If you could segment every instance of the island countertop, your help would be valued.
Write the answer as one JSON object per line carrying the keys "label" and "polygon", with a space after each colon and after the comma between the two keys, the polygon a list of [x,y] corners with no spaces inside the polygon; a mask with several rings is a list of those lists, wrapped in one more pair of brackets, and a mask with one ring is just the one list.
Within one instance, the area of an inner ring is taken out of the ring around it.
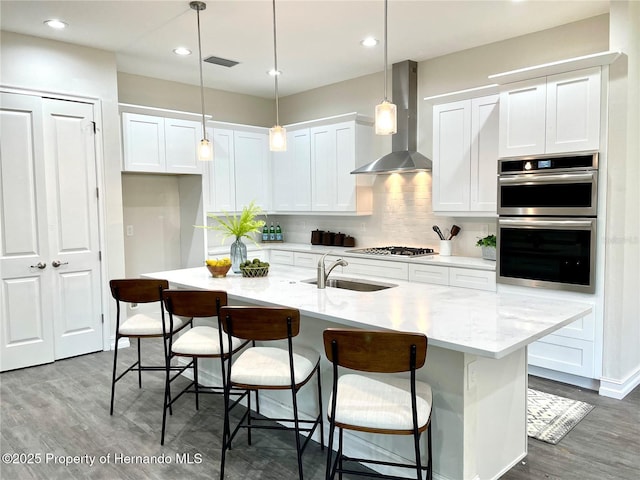
{"label": "island countertop", "polygon": [[[374,328],[425,333],[431,345],[490,358],[501,358],[590,313],[593,308],[589,304],[521,295],[490,292],[462,288],[423,284],[365,276],[361,278],[398,285],[392,288],[371,292],[359,292],[335,288],[318,289],[315,285],[301,282],[315,277],[315,270],[272,264],[268,276],[260,278],[246,278],[231,272],[224,278],[212,278],[205,266],[145,274],[145,277],[166,278],[173,286],[226,291],[230,299],[261,305],[285,305],[299,309],[302,315],[357,328]],[[340,274],[330,278],[346,278]]]}
{"label": "island countertop", "polygon": [[[205,267],[200,267],[144,274],[144,277],[167,279],[173,286],[227,291],[229,299],[259,305],[284,305],[299,309],[303,316],[317,318],[350,327],[420,332],[427,336],[431,345],[465,353],[499,359],[590,313],[593,307],[588,304],[516,294],[499,293],[453,287],[417,283],[366,276],[359,278],[398,285],[389,289],[371,292],[360,292],[334,288],[319,289],[314,285],[301,282],[315,277],[316,271],[311,269],[272,264],[268,276],[260,278],[246,278],[231,272],[224,278],[213,278]],[[348,278],[343,275],[332,275],[331,278]]]}

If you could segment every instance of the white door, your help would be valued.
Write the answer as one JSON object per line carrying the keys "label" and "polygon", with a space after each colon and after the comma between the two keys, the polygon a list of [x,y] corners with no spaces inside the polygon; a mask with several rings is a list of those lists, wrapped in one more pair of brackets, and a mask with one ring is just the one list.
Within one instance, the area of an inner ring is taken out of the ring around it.
{"label": "white door", "polygon": [[0,344],[3,371],[34,365],[102,349],[102,328],[95,141],[93,122],[93,108],[92,104],[2,93],[2,152],[1,161],[2,195],[0,231],[1,245],[0,274],[2,281],[2,337]]}
{"label": "white door", "polygon": [[46,177],[44,165],[42,113],[40,97],[0,93],[0,179],[1,185],[0,202],[0,275],[2,284],[0,290],[0,370],[4,371],[54,361],[53,325],[51,321],[52,300],[51,281],[52,276],[48,238],[46,187]]}

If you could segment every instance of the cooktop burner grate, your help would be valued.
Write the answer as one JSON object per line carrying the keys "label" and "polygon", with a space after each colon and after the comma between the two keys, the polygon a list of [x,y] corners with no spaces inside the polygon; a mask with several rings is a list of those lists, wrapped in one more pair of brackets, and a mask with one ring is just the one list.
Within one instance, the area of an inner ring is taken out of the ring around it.
{"label": "cooktop burner grate", "polygon": [[414,256],[434,255],[435,253],[433,249],[429,248],[401,247],[403,246],[385,246],[383,247],[374,247],[352,250],[352,252],[373,255],[391,255]]}

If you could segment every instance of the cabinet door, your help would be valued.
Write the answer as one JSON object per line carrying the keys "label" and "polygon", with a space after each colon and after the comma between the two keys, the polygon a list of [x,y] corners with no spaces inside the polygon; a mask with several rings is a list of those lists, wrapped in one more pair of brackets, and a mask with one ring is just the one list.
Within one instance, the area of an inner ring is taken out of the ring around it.
{"label": "cabinet door", "polygon": [[350,274],[369,275],[407,281],[409,277],[408,270],[408,264],[403,262],[372,260],[356,258],[347,258],[348,265],[342,269],[345,275]]}
{"label": "cabinet door", "polygon": [[498,95],[494,95],[471,100],[471,144],[470,167],[470,211],[485,212],[495,214],[497,199],[497,161],[498,157],[499,99]]}
{"label": "cabinet door", "polygon": [[344,122],[334,126],[333,134],[335,139],[335,154],[336,158],[335,165],[335,195],[333,199],[333,211],[347,211],[356,211],[356,176],[351,174],[351,171],[355,169],[355,151],[356,141],[355,124],[352,122]]}
{"label": "cabinet door", "polygon": [[269,164],[270,152],[268,146],[268,133],[245,132],[236,130],[234,134],[235,173],[236,207],[239,211],[253,201],[264,210],[268,210],[270,206],[270,183]]}
{"label": "cabinet door", "polygon": [[197,151],[199,143],[202,138],[202,129],[199,122],[176,119],[166,118],[164,123],[165,127],[166,167],[166,172],[170,173],[187,174],[201,174],[203,170],[202,166],[202,162],[198,160],[198,155]]}
{"label": "cabinet door", "polygon": [[323,126],[310,128],[311,161],[312,179],[312,211],[331,211],[333,208],[333,199],[335,195],[336,187],[336,177],[335,130],[330,126]]}
{"label": "cabinet door", "polygon": [[433,172],[433,211],[469,211],[470,160],[471,104],[469,100],[434,106]]}
{"label": "cabinet door", "polygon": [[496,291],[496,275],[494,271],[479,270],[451,267],[449,273],[449,281],[451,286],[468,288],[492,291]]}
{"label": "cabinet door", "polygon": [[541,78],[504,85],[505,90],[500,93],[499,136],[499,157],[508,157],[544,153],[545,147],[546,78]]}
{"label": "cabinet door", "polygon": [[408,273],[410,282],[425,283],[444,285],[449,285],[449,269],[448,267],[432,265],[409,264],[409,268]]}
{"label": "cabinet door", "polygon": [[547,78],[547,116],[546,139],[546,153],[558,153],[585,150],[595,150],[599,149],[600,121],[601,74],[599,66],[593,68],[551,76]]}
{"label": "cabinet door", "polygon": [[218,212],[226,211],[231,212],[236,210],[235,195],[234,149],[234,134],[233,130],[215,128],[213,131],[213,161],[208,162],[209,190],[207,211]]}
{"label": "cabinet door", "polygon": [[142,172],[166,172],[164,118],[130,113],[122,113],[123,143],[124,170]]}
{"label": "cabinet door", "polygon": [[272,158],[272,177],[273,199],[272,208],[276,211],[311,211],[311,182],[310,135],[309,128],[287,132],[287,152],[275,152]]}

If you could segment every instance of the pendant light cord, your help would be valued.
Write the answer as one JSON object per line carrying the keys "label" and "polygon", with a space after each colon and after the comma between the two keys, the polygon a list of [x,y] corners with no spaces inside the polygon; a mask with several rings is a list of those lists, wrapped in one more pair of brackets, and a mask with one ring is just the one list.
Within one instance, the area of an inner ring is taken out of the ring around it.
{"label": "pendant light cord", "polygon": [[384,42],[384,95],[384,101],[387,101],[387,42],[387,21],[388,13],[387,15],[388,5],[388,1],[384,0],[384,28],[383,32]]}
{"label": "pendant light cord", "polygon": [[279,73],[278,69],[277,54],[276,28],[276,9],[275,0],[272,0],[273,12],[273,39],[274,51],[275,89],[276,120],[276,125],[280,126],[279,117],[279,104],[278,83],[278,79]]}
{"label": "pendant light cord", "polygon": [[203,79],[202,56],[201,40],[200,17],[200,11],[201,7],[199,5],[196,9],[197,15],[198,46],[199,54],[199,65],[200,85],[201,107],[202,117],[203,139],[206,140],[205,114],[204,93]]}

